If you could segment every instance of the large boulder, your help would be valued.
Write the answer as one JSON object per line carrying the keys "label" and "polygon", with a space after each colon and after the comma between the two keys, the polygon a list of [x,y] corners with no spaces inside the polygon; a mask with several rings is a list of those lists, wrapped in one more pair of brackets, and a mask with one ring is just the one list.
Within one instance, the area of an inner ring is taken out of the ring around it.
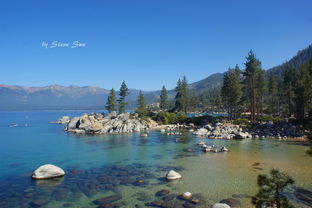
{"label": "large boulder", "polygon": [[100,131],[103,127],[102,123],[96,122],[98,123],[94,123],[90,126],[90,130],[95,132]]}
{"label": "large boulder", "polygon": [[183,178],[182,177],[182,175],[181,175],[175,171],[173,170],[171,170],[167,173],[166,178],[168,180],[175,180]]}
{"label": "large boulder", "polygon": [[201,128],[199,129],[195,132],[193,133],[199,136],[204,136],[208,134],[208,130],[205,128]]}
{"label": "large boulder", "polygon": [[234,139],[244,139],[248,138],[248,136],[249,134],[243,132],[239,132],[236,134],[235,135],[233,138]]}
{"label": "large boulder", "polygon": [[35,179],[46,179],[58,177],[64,176],[65,174],[64,170],[56,166],[50,164],[46,164],[46,165],[41,166],[34,171],[32,175],[32,178]]}
{"label": "large boulder", "polygon": [[232,208],[230,206],[224,203],[217,203],[213,204],[212,208]]}

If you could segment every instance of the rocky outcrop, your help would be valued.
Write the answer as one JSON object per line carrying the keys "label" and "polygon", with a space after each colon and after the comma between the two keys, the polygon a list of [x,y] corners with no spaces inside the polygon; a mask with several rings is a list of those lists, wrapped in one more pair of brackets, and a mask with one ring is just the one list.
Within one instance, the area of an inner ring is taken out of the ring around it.
{"label": "rocky outcrop", "polygon": [[273,122],[269,122],[267,123],[263,123],[256,125],[250,130],[255,137],[261,137],[259,138],[266,137],[275,137],[279,138],[288,137],[303,137],[305,134],[305,129],[300,125],[295,125],[288,122],[284,122],[275,124]]}
{"label": "rocky outcrop", "polygon": [[41,166],[35,170],[33,174],[32,173],[32,178],[35,179],[46,179],[58,177],[64,176],[65,174],[64,170],[56,166],[50,164],[46,164],[46,165]]}
{"label": "rocky outcrop", "polygon": [[68,116],[62,116],[62,117],[57,120],[58,121],[50,122],[53,123],[62,124],[66,124],[70,121],[70,117]]}
{"label": "rocky outcrop", "polygon": [[65,129],[66,131],[75,133],[80,134],[99,134],[112,133],[110,134],[119,133],[124,133],[139,132],[148,129],[151,125],[145,121],[140,119],[137,114],[124,113],[117,115],[116,111],[111,113],[107,115],[101,113],[91,114],[85,114],[79,117],[75,117],[70,120],[67,125]]}
{"label": "rocky outcrop", "polygon": [[205,126],[193,132],[193,134],[198,135],[196,136],[206,137],[214,139],[243,139],[250,138],[253,136],[245,130],[244,130],[237,125],[227,124],[223,125],[222,123],[217,123],[213,125],[208,124]]}

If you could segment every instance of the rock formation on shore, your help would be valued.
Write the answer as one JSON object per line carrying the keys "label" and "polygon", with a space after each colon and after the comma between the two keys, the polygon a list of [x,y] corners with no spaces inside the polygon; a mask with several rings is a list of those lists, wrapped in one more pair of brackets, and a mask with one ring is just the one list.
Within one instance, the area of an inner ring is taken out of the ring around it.
{"label": "rock formation on shore", "polygon": [[109,114],[105,115],[101,113],[85,114],[79,117],[75,117],[71,119],[67,124],[65,131],[71,132],[79,134],[103,134],[108,133],[112,134],[117,133],[124,133],[139,132],[147,129],[151,126],[149,123],[139,118],[137,114],[124,113],[117,115],[116,111]]}
{"label": "rock formation on shore", "polygon": [[205,126],[199,129],[192,133],[198,136],[206,137],[216,139],[243,139],[250,138],[253,136],[245,130],[244,130],[237,125],[227,124],[225,125],[221,123],[217,123],[213,125],[208,124]]}

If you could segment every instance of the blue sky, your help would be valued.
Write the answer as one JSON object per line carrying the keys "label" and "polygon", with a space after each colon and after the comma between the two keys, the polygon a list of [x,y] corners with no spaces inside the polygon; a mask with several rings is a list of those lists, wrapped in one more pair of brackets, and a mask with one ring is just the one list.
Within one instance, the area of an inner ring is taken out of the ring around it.
{"label": "blue sky", "polygon": [[[87,85],[118,89],[122,80],[126,80],[128,87],[145,90],[151,90],[160,89],[162,85],[166,85],[169,90],[174,87],[178,78],[185,75],[190,82],[198,81],[216,72],[224,72],[228,67],[237,64],[242,67],[248,52],[251,48],[261,61],[264,69],[280,64],[295,55],[297,51],[303,49],[312,43],[312,0],[293,1],[283,0],[220,0],[216,1],[200,0],[140,0],[68,1],[47,0],[31,1],[2,0],[0,4],[0,38],[1,42],[0,53],[0,83],[5,84],[33,86],[43,86],[52,84],[85,86]],[[51,45],[54,40],[71,45],[75,40],[87,45],[78,48],[63,47],[47,48],[41,46],[43,41]]]}

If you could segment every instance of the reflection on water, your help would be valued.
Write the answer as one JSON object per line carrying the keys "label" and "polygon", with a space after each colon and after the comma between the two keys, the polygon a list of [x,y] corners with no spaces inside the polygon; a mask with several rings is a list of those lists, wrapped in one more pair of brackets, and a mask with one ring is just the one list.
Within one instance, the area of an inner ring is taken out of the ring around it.
{"label": "reflection on water", "polygon": [[[168,136],[159,132],[150,132],[148,138],[143,138],[138,134],[82,136],[64,133],[61,125],[47,123],[65,114],[61,112],[56,113],[44,112],[28,113],[28,121],[31,127],[9,128],[1,127],[2,133],[0,151],[0,207],[136,207],[144,207],[148,205],[167,207],[206,207],[225,198],[233,198],[239,201],[245,207],[251,207],[250,196],[257,192],[256,179],[258,174],[267,173],[274,167],[287,171],[296,181],[297,189],[290,190],[289,198],[299,207],[310,207],[309,201],[312,197],[310,192],[312,188],[312,158],[305,155],[306,147],[299,143],[281,142],[273,140],[245,140],[239,141],[217,140],[204,140],[207,145],[214,145],[218,147],[226,146],[231,151],[226,153],[203,153],[196,144],[201,140],[188,133],[177,136]],[[30,178],[31,172],[36,168],[45,163],[51,163],[63,168],[66,173],[65,177],[48,180],[35,181]],[[163,177],[171,168],[182,174],[182,180],[168,183]],[[197,203],[181,200],[178,195],[187,191],[194,193]],[[25,118],[25,111],[19,116],[15,113],[15,120]],[[166,190],[162,196],[156,195],[161,190]],[[5,114],[4,118],[12,118]]]}

